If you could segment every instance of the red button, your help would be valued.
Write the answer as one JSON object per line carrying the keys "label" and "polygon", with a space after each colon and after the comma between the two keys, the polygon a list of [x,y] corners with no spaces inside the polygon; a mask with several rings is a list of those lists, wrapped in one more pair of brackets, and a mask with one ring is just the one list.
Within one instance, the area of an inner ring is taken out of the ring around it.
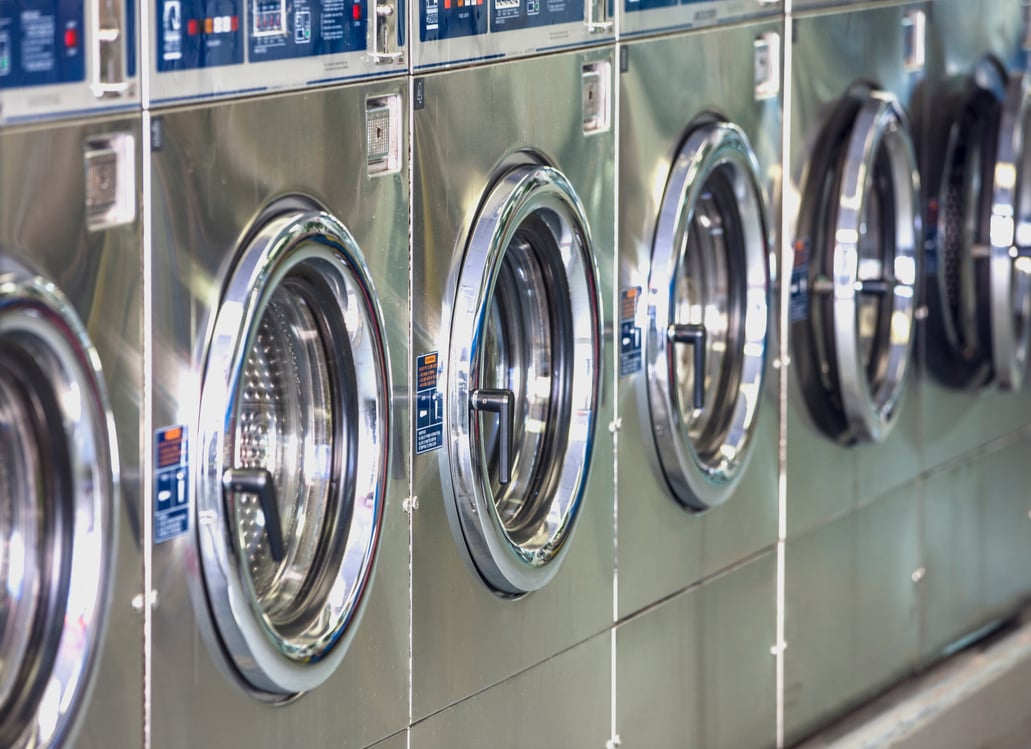
{"label": "red button", "polygon": [[353,20],[357,21],[361,20],[362,14],[362,9],[360,5],[356,4],[352,8]]}
{"label": "red button", "polygon": [[239,20],[237,16],[232,16],[231,21],[231,30],[234,32],[238,31],[239,25]]}
{"label": "red button", "polygon": [[76,28],[66,28],[64,34],[64,41],[66,48],[73,48],[77,46],[78,42],[78,34]]}
{"label": "red button", "polygon": [[199,22],[195,19],[189,19],[187,23],[187,33],[191,36],[199,34]]}

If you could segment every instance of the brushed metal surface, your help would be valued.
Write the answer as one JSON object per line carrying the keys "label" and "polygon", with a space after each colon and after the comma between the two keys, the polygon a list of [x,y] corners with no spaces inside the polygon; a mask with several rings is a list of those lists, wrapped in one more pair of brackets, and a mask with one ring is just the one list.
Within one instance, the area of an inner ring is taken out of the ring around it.
{"label": "brushed metal surface", "polygon": [[773,747],[776,742],[775,696],[775,658],[770,649],[776,641],[776,553],[768,553],[671,599],[620,625],[616,631],[616,731],[626,747],[704,747],[708,749]]}
{"label": "brushed metal surface", "polygon": [[984,623],[984,591],[982,587],[982,550],[980,546],[980,516],[976,464],[968,460],[964,460],[929,478],[920,487],[922,502],[921,517],[922,565],[927,572],[920,584],[920,657],[923,662],[940,656],[944,648],[961,636],[976,629]]}
{"label": "brushed metal surface", "polygon": [[[415,85],[424,85],[425,107],[413,111],[414,155],[413,170],[412,357],[435,351],[447,352],[450,323],[444,320],[448,275],[462,252],[473,215],[495,167],[523,147],[535,148],[565,174],[585,207],[595,245],[606,331],[611,331],[614,257],[614,134],[610,131],[585,136],[582,131],[581,70],[584,63],[615,61],[610,48],[418,77]],[[606,629],[612,622],[613,536],[613,446],[608,427],[613,415],[612,372],[605,372],[590,476],[579,521],[561,569],[546,587],[518,600],[500,599],[469,571],[459,554],[446,517],[437,452],[413,456],[413,485],[420,507],[413,515],[413,717],[420,719]]]}
{"label": "brushed metal surface", "polygon": [[[926,90],[930,108],[926,121],[929,126],[938,125],[933,114],[933,91],[947,77],[968,74],[978,59],[987,54],[995,55],[1010,71],[1025,69],[1024,53],[1021,47],[1021,30],[1024,24],[1021,4],[1000,0],[987,0],[974,4],[957,0],[935,0],[929,4],[927,27],[927,73]],[[921,431],[924,439],[923,462],[925,468],[933,468],[1017,429],[1031,420],[1031,388],[1025,386],[1022,393],[1001,393],[991,387],[975,392],[954,391],[942,386],[925,369],[921,389]]]}
{"label": "brushed metal surface", "polygon": [[408,522],[402,508],[408,485],[407,311],[408,307],[407,172],[370,178],[365,168],[365,99],[407,92],[407,82],[400,80],[184,109],[155,118],[161,146],[151,154],[153,173],[153,266],[148,270],[154,286],[152,366],[154,425],[195,424],[205,343],[220,288],[242,233],[273,197],[299,193],[319,201],[351,230],[365,257],[383,310],[393,381],[394,430],[386,509],[376,570],[368,605],[341,668],[323,686],[286,705],[269,706],[246,694],[216,660],[208,613],[198,589],[198,562],[190,535],[153,546],[153,578],[158,598],[153,618],[152,746],[366,746],[407,726],[408,578]]}
{"label": "brushed metal surface", "polygon": [[887,685],[910,673],[916,666],[919,630],[918,589],[913,576],[920,566],[919,527],[915,484],[908,484],[822,528],[786,541],[786,637],[784,691],[785,735],[789,743],[799,740]]}
{"label": "brushed metal surface", "polygon": [[[117,559],[110,611],[94,681],[79,726],[75,746],[94,748],[143,746],[143,614],[132,609],[133,598],[143,592],[142,532],[140,510],[140,457],[143,372],[141,243],[139,222],[96,232],[86,231],[83,155],[87,139],[113,133],[131,133],[139,144],[140,118],[121,117],[5,131],[0,136],[0,253],[14,257],[58,286],[74,306],[99,354],[114,415],[121,469],[122,504],[117,532]],[[139,156],[134,167],[138,178]]]}
{"label": "brushed metal surface", "polygon": [[452,749],[456,747],[490,747],[494,749],[520,749],[524,747],[605,747],[610,737],[611,673],[611,634],[603,633],[417,723],[411,729],[411,749]]}
{"label": "brushed metal surface", "polygon": [[[655,225],[671,165],[693,120],[706,113],[717,113],[737,124],[746,133],[758,157],[768,196],[776,196],[779,189],[781,116],[779,97],[757,101],[754,92],[753,43],[762,33],[782,31],[782,21],[772,20],[735,27],[721,28],[626,44],[628,70],[620,75],[618,289],[647,288]],[[648,408],[646,369],[619,379],[618,415],[622,423],[617,442],[617,465],[619,614],[620,618],[777,542],[777,517],[779,372],[768,363],[762,402],[749,464],[738,487],[727,502],[701,515],[684,510],[671,494],[658,463]],[[663,84],[702,68],[707,70],[687,87]],[[776,313],[769,319],[773,332],[769,357],[777,355]],[[770,237],[775,237],[777,202],[769,206]],[[776,292],[770,304],[779,310]]]}
{"label": "brushed metal surface", "polygon": [[[916,5],[886,5],[839,12],[800,16],[794,23],[793,65],[789,75],[792,88],[791,129],[785,161],[783,252],[790,268],[791,244],[796,236],[801,184],[811,147],[832,106],[851,84],[860,80],[873,81],[896,96],[905,108],[909,106],[922,75],[903,71],[903,11]],[[811,424],[794,370],[789,367],[789,404],[787,420],[787,532],[790,537],[828,521],[877,496],[914,478],[920,469],[919,381],[911,377],[894,429],[883,442],[846,448],[828,439]],[[792,358],[804,354],[791,349]]]}
{"label": "brushed metal surface", "polygon": [[370,749],[408,749],[409,745],[409,730],[404,730],[367,748]]}
{"label": "brushed metal surface", "polygon": [[1031,441],[1026,430],[1018,440],[1000,444],[998,448],[980,457],[976,464],[976,494],[979,499],[979,545],[982,555],[982,587],[986,617],[1008,614],[1031,597],[1031,495],[1028,490],[1028,458],[1031,454]]}

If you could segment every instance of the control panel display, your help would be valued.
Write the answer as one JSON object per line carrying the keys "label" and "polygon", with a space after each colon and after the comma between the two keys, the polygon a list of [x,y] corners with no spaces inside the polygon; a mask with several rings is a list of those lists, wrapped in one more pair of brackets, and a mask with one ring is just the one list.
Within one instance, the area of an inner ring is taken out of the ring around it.
{"label": "control panel display", "polygon": [[83,43],[83,2],[74,0],[0,0],[0,89],[80,82],[85,81],[85,67]]}
{"label": "control panel display", "polygon": [[[672,7],[679,5],[690,6],[704,3],[708,6],[712,6],[712,0],[624,0],[624,11],[630,12]],[[686,19],[692,24],[708,23],[716,17],[716,8],[707,7],[698,10],[695,17]]]}
{"label": "control panel display", "polygon": [[424,42],[485,34],[488,28],[488,19],[484,0],[421,0],[422,10],[421,17],[420,40]]}
{"label": "control panel display", "polygon": [[263,0],[159,0],[157,67],[159,72],[242,64],[246,55],[248,62],[319,56],[366,50],[366,0]]}
{"label": "control panel display", "polygon": [[491,0],[493,5],[491,21],[491,31],[503,31],[584,21],[585,4],[583,0]]}

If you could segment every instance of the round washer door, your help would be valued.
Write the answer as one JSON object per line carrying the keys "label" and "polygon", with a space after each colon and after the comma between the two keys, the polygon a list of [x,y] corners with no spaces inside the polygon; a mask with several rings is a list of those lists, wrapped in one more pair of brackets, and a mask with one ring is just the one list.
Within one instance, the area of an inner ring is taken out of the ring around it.
{"label": "round washer door", "polygon": [[918,169],[908,121],[898,102],[886,92],[863,90],[862,95],[849,94],[839,105],[810,165],[799,230],[809,234],[796,243],[796,270],[799,248],[808,252],[808,286],[811,301],[808,318],[794,324],[792,332],[804,393],[815,420],[830,437],[846,443],[883,440],[895,422],[911,368],[918,264],[917,243],[921,235]]}
{"label": "round washer door", "polygon": [[118,508],[118,465],[113,420],[98,358],[74,309],[56,287],[7,259],[0,259],[0,498],[0,714],[0,745],[11,747],[57,746],[66,740],[87,687],[106,618],[110,579],[114,566],[114,533]]}
{"label": "round washer door", "polygon": [[745,134],[732,123],[714,123],[698,127],[689,134],[674,161],[660,209],[652,250],[649,286],[646,350],[649,407],[652,429],[662,470],[675,498],[690,509],[702,510],[725,501],[742,475],[750,453],[764,384],[770,317],[769,240],[766,227],[765,204],[758,163]]}
{"label": "round washer door", "polygon": [[991,308],[989,274],[992,203],[994,195],[995,160],[999,136],[1001,105],[1007,82],[1004,70],[994,59],[984,58],[970,75],[947,80],[935,95],[936,105],[923,129],[925,162],[921,171],[927,193],[925,285],[928,310],[926,359],[929,371],[944,385],[958,389],[975,388],[987,385],[992,376]]}
{"label": "round washer door", "polygon": [[269,220],[248,242],[225,285],[215,320],[203,379],[200,410],[200,474],[197,478],[198,539],[207,599],[226,655],[250,689],[276,698],[310,690],[325,681],[340,664],[360,616],[373,572],[384,509],[390,420],[390,383],[381,316],[369,274],[357,244],[346,228],[325,212],[292,211]]}
{"label": "round washer door", "polygon": [[1028,351],[1031,344],[1031,152],[1027,136],[1031,129],[1031,90],[1027,74],[1018,74],[1009,79],[1001,114],[999,136],[995,164],[989,237],[990,248],[991,320],[993,359],[996,382],[1004,389],[1017,391],[1022,387],[1028,364]]}
{"label": "round washer door", "polygon": [[601,378],[601,314],[593,248],[584,211],[571,185],[560,172],[547,166],[525,165],[510,169],[493,186],[482,203],[463,257],[453,311],[447,367],[447,469],[451,495],[446,505],[457,543],[483,581],[499,595],[516,596],[541,588],[554,576],[568,547],[581,507],[591,460]]}

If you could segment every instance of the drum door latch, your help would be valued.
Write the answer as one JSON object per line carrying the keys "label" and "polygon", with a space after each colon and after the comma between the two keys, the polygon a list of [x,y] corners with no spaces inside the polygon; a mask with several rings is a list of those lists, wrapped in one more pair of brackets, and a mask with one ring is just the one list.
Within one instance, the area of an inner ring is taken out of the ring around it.
{"label": "drum door latch", "polygon": [[762,100],[775,98],[780,94],[781,64],[781,36],[776,32],[768,32],[760,35],[754,40],[754,66],[755,96],[756,100]]}
{"label": "drum door latch", "polygon": [[912,9],[905,12],[902,22],[903,38],[903,65],[906,72],[918,72],[924,70],[926,59],[926,12],[918,9]]}
{"label": "drum door latch", "polygon": [[132,223],[136,217],[136,176],[135,137],[127,132],[88,139],[85,146],[84,155],[85,203],[88,230],[95,231]]}

